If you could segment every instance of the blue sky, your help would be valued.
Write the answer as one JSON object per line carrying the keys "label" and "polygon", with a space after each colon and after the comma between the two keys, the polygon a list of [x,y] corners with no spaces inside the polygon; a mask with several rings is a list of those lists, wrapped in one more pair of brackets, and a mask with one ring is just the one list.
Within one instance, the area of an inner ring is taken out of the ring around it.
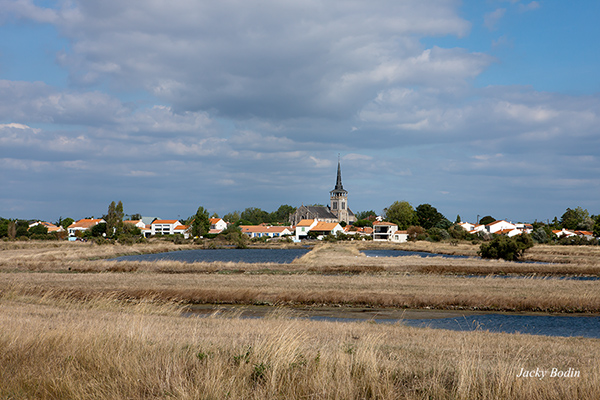
{"label": "blue sky", "polygon": [[569,207],[581,206],[599,215],[600,87],[600,28],[595,20],[600,13],[597,1],[441,0],[318,1],[290,2],[267,0],[182,1],[155,2],[107,0],[103,2],[0,0],[0,216],[5,218],[76,219],[106,213],[109,202],[123,200],[125,212],[171,218],[191,216],[200,205],[220,215],[253,206],[272,212],[280,205],[327,203],[340,153],[344,186],[349,192],[349,205],[353,211],[374,210],[379,212],[397,200],[408,200],[414,207],[428,202],[453,221],[458,213],[463,220],[474,221],[478,215],[528,222],[559,217]]}

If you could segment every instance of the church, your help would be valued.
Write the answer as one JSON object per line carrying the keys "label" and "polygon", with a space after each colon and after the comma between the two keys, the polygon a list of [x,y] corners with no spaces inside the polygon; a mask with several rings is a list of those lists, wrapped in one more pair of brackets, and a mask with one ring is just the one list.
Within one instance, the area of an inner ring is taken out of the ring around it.
{"label": "church", "polygon": [[310,219],[316,219],[320,221],[331,223],[339,223],[344,222],[347,224],[351,224],[356,221],[356,217],[348,206],[348,192],[343,188],[341,174],[341,167],[340,162],[338,159],[337,178],[334,189],[330,193],[330,206],[299,206],[294,213],[290,215],[289,221],[293,225],[297,225],[301,220]]}

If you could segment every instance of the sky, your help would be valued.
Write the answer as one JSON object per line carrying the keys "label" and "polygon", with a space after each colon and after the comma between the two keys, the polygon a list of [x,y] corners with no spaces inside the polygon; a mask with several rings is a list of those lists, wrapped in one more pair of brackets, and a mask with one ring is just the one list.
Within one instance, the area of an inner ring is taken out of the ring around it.
{"label": "sky", "polygon": [[474,221],[486,215],[515,222],[545,221],[578,206],[600,215],[600,30],[598,1],[516,0],[303,0],[178,0],[160,1],[0,0],[0,217],[57,221],[60,217],[77,219],[105,214],[111,201],[123,201],[125,213],[164,218],[188,218],[200,206],[220,216],[254,206],[272,212],[282,205],[327,204],[336,180],[338,156],[350,208],[355,212],[373,210],[380,213],[395,201],[407,201],[412,205],[431,204],[450,220]]}

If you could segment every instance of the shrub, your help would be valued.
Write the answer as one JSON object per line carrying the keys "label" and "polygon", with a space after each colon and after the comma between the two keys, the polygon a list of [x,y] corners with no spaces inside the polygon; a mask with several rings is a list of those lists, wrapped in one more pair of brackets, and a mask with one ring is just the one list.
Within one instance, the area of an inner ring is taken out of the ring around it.
{"label": "shrub", "polygon": [[425,229],[419,226],[411,226],[407,229],[408,239],[409,240],[413,241],[418,240],[423,240],[426,238]]}
{"label": "shrub", "polygon": [[479,255],[484,258],[497,259],[504,259],[510,261],[515,261],[519,260],[527,249],[533,247],[533,241],[530,236],[531,235],[523,234],[511,238],[502,235],[496,237],[491,241],[486,243],[482,243],[478,252]]}

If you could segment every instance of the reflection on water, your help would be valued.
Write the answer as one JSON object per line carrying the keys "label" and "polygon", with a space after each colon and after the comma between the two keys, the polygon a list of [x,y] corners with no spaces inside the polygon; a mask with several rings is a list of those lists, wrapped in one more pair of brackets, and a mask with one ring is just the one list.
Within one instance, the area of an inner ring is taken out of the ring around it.
{"label": "reflection on water", "polygon": [[410,326],[421,327],[427,327],[460,331],[467,331],[480,330],[494,332],[517,333],[552,336],[600,338],[600,317],[596,316],[573,317],[567,316],[510,315],[502,314],[487,314],[485,315],[474,315],[457,318],[403,320],[402,323]]}
{"label": "reflection on water", "polygon": [[188,262],[234,262],[257,263],[276,263],[287,264],[309,252],[309,249],[208,249],[186,250],[153,254],[148,254],[118,257],[114,260],[121,261],[151,261],[166,260]]}
{"label": "reflection on water", "polygon": [[432,257],[438,257],[456,259],[460,259],[469,258],[469,256],[459,255],[452,255],[435,253],[421,252],[417,251],[395,250],[385,249],[383,250],[362,250],[361,253],[363,253],[368,257],[394,257],[409,256]]}

